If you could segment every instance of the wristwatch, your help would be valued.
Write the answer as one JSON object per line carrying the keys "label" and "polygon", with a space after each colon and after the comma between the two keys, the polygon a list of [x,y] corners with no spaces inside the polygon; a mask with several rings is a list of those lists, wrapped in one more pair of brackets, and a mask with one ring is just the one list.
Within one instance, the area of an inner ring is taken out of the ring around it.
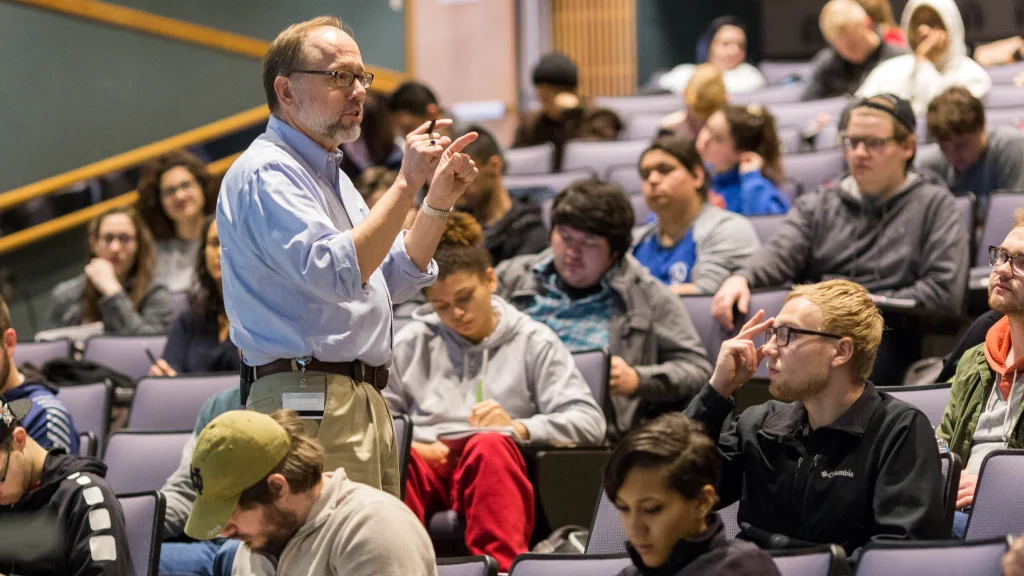
{"label": "wristwatch", "polygon": [[454,206],[446,211],[433,208],[424,201],[421,205],[420,210],[429,217],[435,218],[443,220],[447,220],[454,209]]}

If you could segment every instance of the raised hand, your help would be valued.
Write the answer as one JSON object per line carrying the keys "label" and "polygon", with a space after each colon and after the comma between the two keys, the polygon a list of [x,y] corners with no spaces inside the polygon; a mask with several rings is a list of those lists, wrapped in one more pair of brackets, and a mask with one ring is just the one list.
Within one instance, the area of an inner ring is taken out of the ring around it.
{"label": "raised hand", "polygon": [[[412,190],[420,189],[437,166],[445,150],[451,143],[451,139],[436,132],[427,133],[431,122],[426,122],[406,136],[406,148],[400,169],[400,175]],[[436,121],[434,128],[448,128],[454,122],[450,119],[442,119]]]}
{"label": "raised hand", "polygon": [[123,287],[117,277],[116,270],[113,264],[108,260],[102,258],[94,257],[85,267],[84,271],[87,279],[103,296],[111,296],[123,290]]}
{"label": "raised hand", "polygon": [[462,136],[453,142],[445,149],[433,178],[425,202],[432,208],[440,210],[448,210],[454,206],[478,173],[475,163],[467,154],[461,152],[469,144],[476,140],[479,135],[475,132],[471,132]]}
{"label": "raised hand", "polygon": [[759,310],[740,330],[736,337],[724,341],[720,349],[714,372],[710,380],[710,385],[725,398],[730,398],[736,389],[746,382],[753,376],[764,357],[763,346],[759,347],[754,346],[753,338],[765,333],[768,328],[773,324],[774,318],[762,321],[765,315],[764,310]]}

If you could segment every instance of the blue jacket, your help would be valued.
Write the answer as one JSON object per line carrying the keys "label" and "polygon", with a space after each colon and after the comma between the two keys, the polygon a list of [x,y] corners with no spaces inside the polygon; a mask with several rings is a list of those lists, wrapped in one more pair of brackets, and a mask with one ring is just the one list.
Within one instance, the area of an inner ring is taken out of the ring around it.
{"label": "blue jacket", "polygon": [[73,424],[72,418],[67,408],[56,396],[54,390],[42,384],[27,381],[3,393],[8,401],[27,398],[32,400],[32,409],[20,422],[30,436],[45,449],[63,448],[70,454],[77,455],[79,450],[79,434]]}
{"label": "blue jacket", "polygon": [[712,176],[711,188],[725,200],[725,208],[730,211],[747,216],[751,216],[786,213],[789,208],[789,200],[775,185],[758,171],[740,174],[738,168],[730,171]]}

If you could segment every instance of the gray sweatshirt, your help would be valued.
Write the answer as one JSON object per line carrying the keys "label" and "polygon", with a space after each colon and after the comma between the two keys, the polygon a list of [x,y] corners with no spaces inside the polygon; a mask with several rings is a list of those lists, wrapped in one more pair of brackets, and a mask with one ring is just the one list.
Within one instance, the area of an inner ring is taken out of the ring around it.
{"label": "gray sweatshirt", "polygon": [[748,278],[751,288],[777,287],[792,283],[809,283],[840,277],[859,283],[876,295],[914,299],[919,308],[938,314],[959,314],[964,298],[968,268],[969,244],[954,198],[945,186],[928,182],[912,171],[901,190],[884,202],[861,196],[852,176],[842,180],[837,187],[823,189],[797,198],[772,241],[755,254],[738,273]]}
{"label": "gray sweatshirt", "polygon": [[988,129],[988,145],[979,159],[962,174],[957,174],[938,147],[930,147],[922,151],[917,160],[917,166],[935,173],[944,180],[955,195],[973,193],[980,198],[986,197],[997,190],[1009,190],[1018,191],[1024,189],[1024,134],[1014,128],[1003,126]]}
{"label": "gray sweatshirt", "polygon": [[478,387],[482,389],[482,399],[495,399],[512,418],[524,424],[530,435],[530,443],[589,446],[602,443],[606,430],[605,419],[586,382],[576,367],[572,355],[550,328],[531,319],[495,295],[491,302],[501,317],[493,333],[476,346],[443,324],[428,304],[414,311],[414,320],[395,336],[393,371],[384,395],[393,412],[408,414],[412,420],[415,441],[434,442],[440,432],[469,429],[468,417],[477,400]]}
{"label": "gray sweatshirt", "polygon": [[[714,294],[725,280],[737,270],[761,245],[752,223],[742,215],[724,210],[706,202],[692,224],[694,242],[696,246],[696,258],[691,276],[692,282],[700,294]],[[654,222],[634,229],[634,246],[646,241],[650,236],[658,233],[658,223]]]}
{"label": "gray sweatshirt", "polygon": [[[153,283],[139,303],[137,310],[126,290],[108,297],[102,297],[99,302],[101,318],[106,334],[129,335],[167,334],[175,316],[171,294],[162,284]],[[58,284],[51,293],[52,302],[49,316],[52,326],[57,327],[75,326],[82,324],[83,304],[83,295],[86,279],[85,274]]]}

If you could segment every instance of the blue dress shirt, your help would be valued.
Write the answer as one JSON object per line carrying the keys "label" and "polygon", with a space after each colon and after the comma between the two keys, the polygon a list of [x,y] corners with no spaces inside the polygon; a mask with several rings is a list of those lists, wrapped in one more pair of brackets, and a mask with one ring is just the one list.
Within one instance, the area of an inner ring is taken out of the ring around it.
{"label": "blue dress shirt", "polygon": [[435,281],[438,268],[433,260],[424,273],[411,261],[404,247],[405,232],[399,234],[382,264],[363,285],[351,231],[370,211],[347,176],[340,171],[341,151],[327,152],[311,139],[272,115],[266,131],[236,160],[223,179],[216,214],[221,253],[224,298],[232,341],[241,349],[247,365],[261,365],[278,359],[308,356],[331,362],[360,360],[371,365],[385,365],[390,361],[393,341],[392,308]]}

